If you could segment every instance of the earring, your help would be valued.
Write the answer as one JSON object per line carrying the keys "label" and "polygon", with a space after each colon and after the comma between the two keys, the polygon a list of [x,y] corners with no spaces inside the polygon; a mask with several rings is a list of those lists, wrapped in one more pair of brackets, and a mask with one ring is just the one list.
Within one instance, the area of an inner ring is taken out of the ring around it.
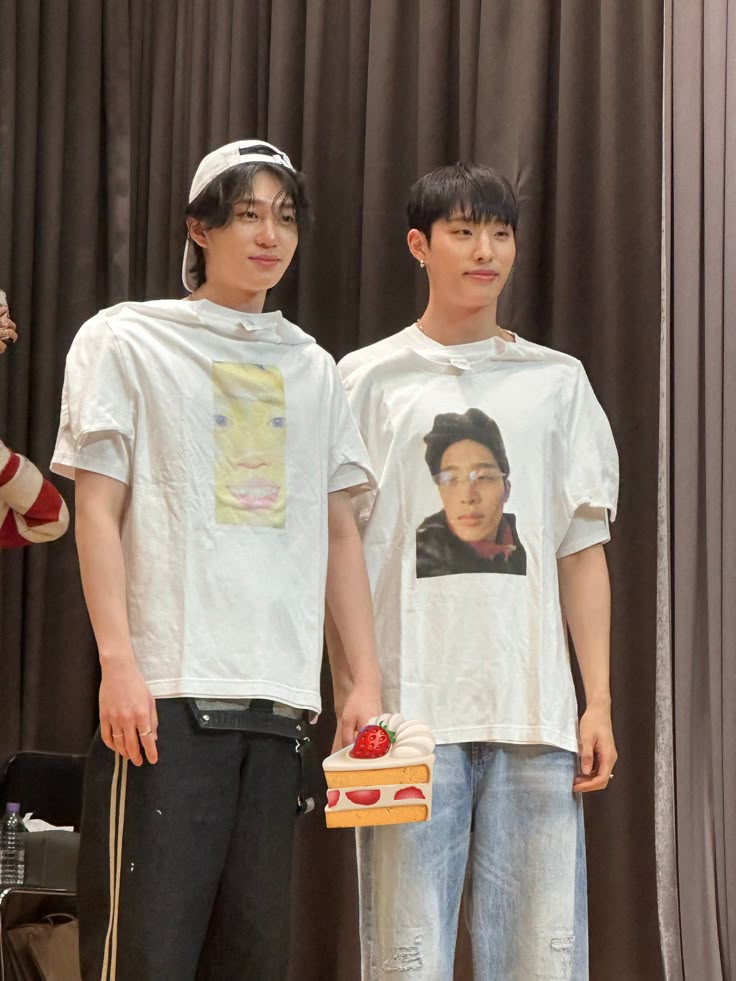
{"label": "earring", "polygon": [[420,260],[420,268],[425,268],[425,262],[424,260]]}

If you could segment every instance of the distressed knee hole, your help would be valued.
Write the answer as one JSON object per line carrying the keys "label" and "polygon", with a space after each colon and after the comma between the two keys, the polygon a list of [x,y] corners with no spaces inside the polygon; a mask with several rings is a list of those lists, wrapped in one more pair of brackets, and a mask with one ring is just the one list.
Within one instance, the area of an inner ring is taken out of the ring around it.
{"label": "distressed knee hole", "polygon": [[569,952],[573,950],[575,945],[575,938],[573,934],[566,934],[552,937],[550,943],[552,950],[562,952]]}
{"label": "distressed knee hole", "polygon": [[393,950],[391,956],[386,959],[383,964],[383,970],[387,973],[397,973],[414,971],[422,969],[421,943],[422,938],[418,935],[411,943],[403,945],[396,945]]}

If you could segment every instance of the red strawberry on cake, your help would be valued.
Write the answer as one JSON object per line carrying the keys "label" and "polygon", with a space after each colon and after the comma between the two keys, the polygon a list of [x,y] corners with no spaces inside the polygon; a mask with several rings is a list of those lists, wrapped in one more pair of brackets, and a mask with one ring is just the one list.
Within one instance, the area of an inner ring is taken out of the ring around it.
{"label": "red strawberry on cake", "polygon": [[395,732],[389,731],[384,724],[367,724],[359,731],[355,741],[349,751],[349,757],[356,759],[374,759],[386,756],[395,740]]}
{"label": "red strawberry on cake", "polygon": [[329,789],[326,822],[328,827],[348,827],[405,823],[429,820],[431,813],[431,778],[434,759],[434,740],[428,726],[416,721],[407,721],[399,714],[385,714],[369,721],[357,735],[354,743],[329,757],[323,764]]}

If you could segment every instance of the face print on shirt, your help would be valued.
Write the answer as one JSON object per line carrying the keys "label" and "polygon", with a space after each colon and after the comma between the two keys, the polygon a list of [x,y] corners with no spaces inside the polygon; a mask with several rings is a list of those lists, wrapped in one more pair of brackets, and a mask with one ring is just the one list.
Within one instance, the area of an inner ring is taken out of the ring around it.
{"label": "face print on shirt", "polygon": [[526,553],[517,532],[515,515],[504,511],[511,489],[508,458],[499,427],[482,410],[473,408],[463,414],[445,413],[436,416],[432,430],[424,436],[429,474],[437,489],[441,510],[427,517],[418,527],[416,537],[416,578],[468,573],[526,574]]}
{"label": "face print on shirt", "polygon": [[212,368],[214,457],[215,519],[218,524],[281,528],[285,525],[287,497],[285,455],[286,433],[286,415],[283,376],[277,367],[253,364],[233,363],[215,363]]}

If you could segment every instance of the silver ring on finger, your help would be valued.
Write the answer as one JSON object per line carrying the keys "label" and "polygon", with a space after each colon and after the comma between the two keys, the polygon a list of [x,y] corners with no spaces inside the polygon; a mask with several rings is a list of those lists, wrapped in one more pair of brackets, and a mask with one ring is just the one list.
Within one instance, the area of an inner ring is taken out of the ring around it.
{"label": "silver ring on finger", "polygon": [[147,736],[152,734],[152,729],[149,728],[148,730],[144,731],[139,731],[139,736],[144,737],[142,736]]}
{"label": "silver ring on finger", "polygon": [[112,733],[112,737],[113,739],[118,738],[123,738],[124,734],[125,733],[122,732],[118,733]]}

